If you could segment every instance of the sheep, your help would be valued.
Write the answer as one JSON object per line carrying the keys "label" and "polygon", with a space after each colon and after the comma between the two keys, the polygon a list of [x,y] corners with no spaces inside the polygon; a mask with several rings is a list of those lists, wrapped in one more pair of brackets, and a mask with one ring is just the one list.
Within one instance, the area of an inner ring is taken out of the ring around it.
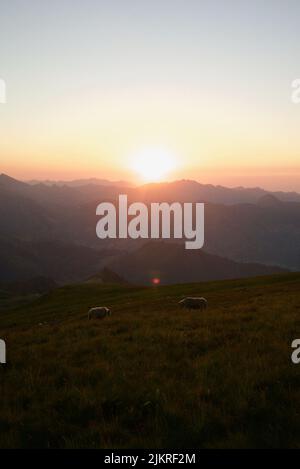
{"label": "sheep", "polygon": [[105,307],[92,307],[88,312],[88,318],[89,320],[94,318],[97,319],[106,317],[111,315],[111,312],[109,308]]}
{"label": "sheep", "polygon": [[206,299],[202,297],[185,297],[185,298],[179,301],[179,305],[188,309],[198,309],[203,310],[207,308],[208,303]]}

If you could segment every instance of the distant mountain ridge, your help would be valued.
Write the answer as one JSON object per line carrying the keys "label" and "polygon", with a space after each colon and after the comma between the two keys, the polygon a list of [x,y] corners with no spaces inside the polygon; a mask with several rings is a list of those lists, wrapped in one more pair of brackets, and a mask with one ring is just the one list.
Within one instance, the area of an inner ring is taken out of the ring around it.
{"label": "distant mountain ridge", "polygon": [[32,185],[43,184],[49,186],[54,186],[52,185],[60,186],[75,187],[79,187],[88,185],[107,186],[128,187],[132,187],[135,185],[128,181],[121,180],[117,181],[111,181],[106,179],[92,178],[85,179],[65,180],[31,180],[25,181],[27,184]]}
{"label": "distant mountain ridge", "polygon": [[186,250],[183,245],[167,243],[160,241],[150,241],[133,253],[122,255],[111,262],[110,267],[113,271],[125,278],[131,283],[147,285],[151,284],[153,279],[159,279],[161,284],[189,283],[194,282],[214,280],[221,280],[282,273],[287,271],[275,266],[268,266],[252,263],[238,263],[215,255],[209,254],[202,250]]}
{"label": "distant mountain ridge", "polygon": [[[125,251],[133,255],[148,242],[144,239],[111,239],[101,240],[97,238],[95,230],[98,219],[96,215],[96,207],[101,201],[116,202],[120,193],[127,193],[129,202],[136,201],[148,204],[152,202],[205,202],[205,236],[204,253],[239,263],[252,263],[276,266],[287,269],[300,270],[300,203],[296,199],[300,198],[300,194],[286,193],[269,193],[262,189],[226,188],[219,186],[205,185],[192,181],[185,180],[169,183],[157,183],[136,187],[126,188],[88,184],[77,187],[49,186],[44,184],[30,185],[2,174],[0,178],[0,281],[14,281],[40,276],[48,277],[60,283],[82,280],[97,274],[106,266],[110,267],[110,261],[123,257]],[[218,276],[218,267],[216,262],[214,275]],[[190,253],[186,252],[185,256],[189,259]],[[232,270],[232,265],[227,264],[228,269]],[[236,275],[240,275],[237,268]]]}
{"label": "distant mountain ridge", "polygon": [[194,202],[198,201],[224,204],[229,205],[239,203],[256,203],[265,195],[271,195],[282,201],[291,202],[300,202],[300,194],[296,192],[270,191],[257,187],[253,188],[238,187],[230,188],[218,185],[206,184],[202,184],[196,181],[183,179],[171,182],[151,183],[140,186],[136,186],[126,181],[109,181],[105,179],[92,178],[69,181],[50,181],[52,180],[41,181],[35,180],[27,182],[19,181],[5,174],[0,174],[0,189],[13,190],[33,198],[39,196],[43,190],[49,197],[53,197],[57,194],[73,196],[75,202],[78,200],[84,202],[91,200],[98,195],[113,196],[117,195],[119,189],[123,191],[127,189],[130,196],[137,201],[142,200],[150,202],[150,201],[159,199],[166,202],[174,200]]}
{"label": "distant mountain ridge", "polygon": [[239,203],[256,203],[265,195],[271,195],[282,201],[291,202],[300,202],[300,194],[295,192],[272,192],[258,187],[254,188],[248,188],[240,187],[228,188],[220,185],[202,184],[196,181],[183,179],[178,181],[163,183],[152,183],[140,186],[136,189],[136,193],[140,195],[144,200],[151,201],[157,197],[167,202],[177,200],[183,202],[203,202],[218,203],[226,205],[231,205]]}
{"label": "distant mountain ridge", "polygon": [[27,281],[36,277],[46,277],[55,281],[60,284],[86,280],[87,276],[96,275],[117,252],[110,250],[97,251],[89,247],[60,242],[61,241],[26,242],[18,240],[4,239],[0,237],[0,282],[14,282]]}
{"label": "distant mountain ridge", "polygon": [[107,267],[104,267],[101,272],[98,273],[88,278],[85,282],[86,283],[110,284],[121,284],[123,285],[128,283],[126,280]]}

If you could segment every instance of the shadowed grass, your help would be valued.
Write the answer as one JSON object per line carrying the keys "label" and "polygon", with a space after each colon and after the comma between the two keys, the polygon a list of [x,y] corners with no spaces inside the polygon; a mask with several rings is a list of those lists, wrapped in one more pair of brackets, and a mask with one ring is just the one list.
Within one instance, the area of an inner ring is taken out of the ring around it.
{"label": "shadowed grass", "polygon": [[[300,435],[299,424],[300,398],[297,392],[300,382],[300,368],[291,363],[291,341],[300,336],[300,273],[242,280],[147,288],[90,284],[66,286],[21,306],[13,306],[0,313],[0,337],[6,340],[8,364],[0,367],[0,447],[91,447],[153,447],[299,447]],[[209,309],[203,312],[180,310],[177,304],[182,295],[203,295],[208,299]],[[104,305],[111,307],[113,316],[101,320],[87,321],[87,312],[89,306]]]}

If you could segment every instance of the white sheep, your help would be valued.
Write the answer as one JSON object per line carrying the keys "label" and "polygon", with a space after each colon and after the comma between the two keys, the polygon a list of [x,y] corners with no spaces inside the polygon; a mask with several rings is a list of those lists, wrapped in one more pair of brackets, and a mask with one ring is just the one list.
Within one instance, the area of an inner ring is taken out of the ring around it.
{"label": "white sheep", "polygon": [[103,318],[111,315],[111,312],[109,308],[105,307],[92,307],[88,312],[88,319],[93,319]]}
{"label": "white sheep", "polygon": [[188,309],[198,309],[203,310],[207,308],[208,303],[206,299],[202,297],[187,297],[179,301],[179,305]]}

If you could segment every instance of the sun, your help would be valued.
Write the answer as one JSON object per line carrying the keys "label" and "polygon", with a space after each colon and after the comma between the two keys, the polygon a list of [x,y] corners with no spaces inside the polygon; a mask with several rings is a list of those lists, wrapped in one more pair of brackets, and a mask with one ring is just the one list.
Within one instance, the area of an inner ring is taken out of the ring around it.
{"label": "sun", "polygon": [[159,181],[166,177],[170,171],[174,170],[176,165],[175,160],[175,156],[169,151],[165,149],[157,148],[146,148],[136,153],[132,158],[132,169],[145,181],[152,182]]}

